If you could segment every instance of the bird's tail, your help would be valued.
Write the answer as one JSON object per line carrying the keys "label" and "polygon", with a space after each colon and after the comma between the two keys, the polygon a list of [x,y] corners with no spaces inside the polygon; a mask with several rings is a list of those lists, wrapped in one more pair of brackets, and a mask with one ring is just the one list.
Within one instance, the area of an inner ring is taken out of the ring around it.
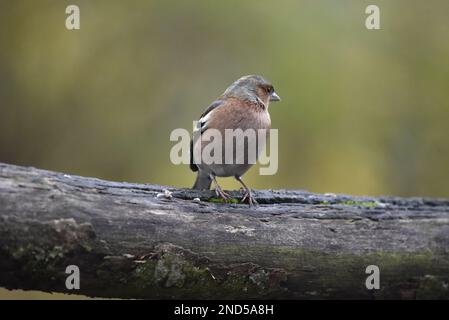
{"label": "bird's tail", "polygon": [[205,173],[200,170],[199,170],[194,184],[192,188],[192,189],[203,190],[209,190],[212,182],[212,180],[209,174]]}

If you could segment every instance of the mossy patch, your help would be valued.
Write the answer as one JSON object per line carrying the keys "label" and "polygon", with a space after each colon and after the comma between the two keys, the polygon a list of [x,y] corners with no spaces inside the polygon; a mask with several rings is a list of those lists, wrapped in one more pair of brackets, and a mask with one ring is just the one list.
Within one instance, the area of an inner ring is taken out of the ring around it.
{"label": "mossy patch", "polygon": [[226,200],[222,198],[209,198],[207,201],[211,203],[228,203],[237,204],[241,201],[235,198],[231,198]]}
{"label": "mossy patch", "polygon": [[171,298],[176,291],[176,297],[183,298],[207,299],[216,296],[229,299],[237,297],[274,297],[285,289],[280,286],[280,282],[285,280],[285,274],[274,269],[267,269],[248,263],[225,265],[205,261],[199,256],[175,247],[163,246],[157,258],[149,259],[144,263],[137,266],[131,276],[129,284],[137,286],[139,292],[134,291],[134,295],[145,297],[149,295],[159,298]]}
{"label": "mossy patch", "polygon": [[338,202],[331,202],[327,200],[324,200],[317,203],[319,205],[338,205],[355,206],[368,208],[371,207],[375,207],[379,205],[377,202],[373,201],[364,201],[350,200],[346,200]]}
{"label": "mossy patch", "polygon": [[371,207],[376,207],[377,205],[377,203],[373,201],[362,201],[350,200],[346,200],[344,201],[338,204],[340,204],[350,206]]}

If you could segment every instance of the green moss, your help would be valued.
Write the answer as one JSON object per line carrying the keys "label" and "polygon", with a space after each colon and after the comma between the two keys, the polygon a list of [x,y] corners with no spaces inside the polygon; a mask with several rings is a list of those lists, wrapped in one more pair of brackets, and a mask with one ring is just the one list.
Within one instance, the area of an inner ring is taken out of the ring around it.
{"label": "green moss", "polygon": [[319,201],[318,205],[330,205],[334,204],[341,205],[353,206],[368,207],[376,207],[378,204],[374,201],[365,201],[347,200],[343,201],[334,203],[331,203],[327,200],[325,200],[320,202]]}
{"label": "green moss", "polygon": [[231,203],[236,204],[241,202],[239,200],[234,198],[229,198],[231,199],[226,200],[222,198],[210,198],[206,201],[213,203]]}
{"label": "green moss", "polygon": [[346,200],[340,203],[341,204],[351,206],[371,207],[375,207],[377,206],[376,202],[372,201],[360,201],[350,200]]}
{"label": "green moss", "polygon": [[275,297],[279,290],[285,290],[279,286],[280,279],[284,279],[271,271],[249,264],[237,264],[228,266],[205,264],[196,257],[187,255],[181,251],[177,252],[166,251],[156,259],[150,259],[136,267],[125,291],[133,291],[132,296],[167,298],[173,297],[173,292],[176,292],[176,297],[185,298],[206,299],[217,296],[229,299],[237,297]]}
{"label": "green moss", "polygon": [[51,248],[47,254],[47,259],[51,259],[62,258],[64,257],[64,250],[62,246],[54,246],[52,249]]}

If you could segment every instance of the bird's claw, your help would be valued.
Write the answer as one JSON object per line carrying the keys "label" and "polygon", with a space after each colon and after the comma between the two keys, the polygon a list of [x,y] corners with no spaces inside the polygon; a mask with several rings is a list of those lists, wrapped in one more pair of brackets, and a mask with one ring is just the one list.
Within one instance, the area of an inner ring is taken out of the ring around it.
{"label": "bird's claw", "polygon": [[248,201],[249,206],[256,205],[258,205],[258,203],[252,195],[251,191],[248,188],[247,190],[243,189],[241,190],[244,192],[246,192],[241,200],[242,204],[243,202],[244,204],[245,200],[249,200]]}
{"label": "bird's claw", "polygon": [[231,199],[230,198],[229,194],[228,194],[221,189],[222,188],[217,186],[215,189],[215,192],[217,196],[222,198],[226,202],[227,202]]}

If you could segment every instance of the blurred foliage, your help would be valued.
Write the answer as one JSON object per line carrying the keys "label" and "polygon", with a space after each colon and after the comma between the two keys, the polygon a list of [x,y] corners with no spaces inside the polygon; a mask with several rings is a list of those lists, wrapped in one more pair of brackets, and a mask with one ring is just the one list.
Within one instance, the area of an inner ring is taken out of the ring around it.
{"label": "blurred foliage", "polygon": [[108,300],[103,298],[94,298],[82,295],[70,294],[56,293],[54,292],[50,293],[39,291],[29,290],[23,291],[25,290],[9,290],[4,288],[0,288],[0,300],[37,300],[35,299],[43,300],[89,300],[93,299],[100,300]]}
{"label": "blurred foliage", "polygon": [[[170,143],[169,134],[175,128],[191,128],[192,122],[233,81],[244,74],[261,74],[273,82],[283,101],[270,107],[273,127],[279,129],[279,170],[276,176],[260,176],[254,168],[245,177],[253,188],[301,188],[313,191],[375,195],[381,194],[449,196],[449,89],[449,1],[366,1],[356,0],[234,1],[187,0],[181,1],[110,1],[0,0],[0,161],[114,180],[154,183],[187,187],[193,183],[194,175],[186,166],[174,166],[169,159]],[[373,2],[381,7],[381,31],[371,31],[364,27],[365,7]],[[81,8],[81,30],[68,32],[65,27],[65,6],[76,3]],[[221,179],[226,188],[237,188],[238,184],[229,179]]]}

